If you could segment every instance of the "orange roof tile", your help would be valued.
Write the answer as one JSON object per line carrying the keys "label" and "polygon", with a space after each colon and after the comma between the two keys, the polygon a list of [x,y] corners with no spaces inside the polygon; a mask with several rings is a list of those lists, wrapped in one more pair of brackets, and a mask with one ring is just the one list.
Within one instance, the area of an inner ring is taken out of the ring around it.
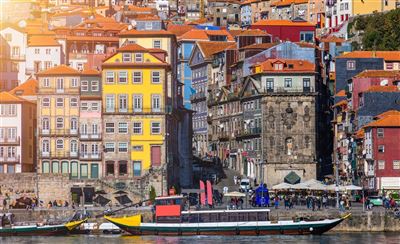
{"label": "orange roof tile", "polygon": [[247,0],[245,1],[240,3],[241,5],[245,5],[258,2],[261,0]]}
{"label": "orange roof tile", "polygon": [[381,86],[377,85],[375,86],[371,86],[364,92],[400,92],[399,88],[396,86]]}
{"label": "orange roof tile", "polygon": [[177,38],[180,40],[209,40],[209,36],[217,35],[226,36],[228,41],[234,41],[233,37],[231,35],[228,31],[224,30],[204,30],[196,29],[192,29]]}
{"label": "orange roof tile", "polygon": [[[305,60],[289,59],[269,59],[257,65],[252,66],[261,66],[262,71],[265,72],[289,72],[293,73],[302,72],[315,72],[315,66],[314,64],[310,62]],[[277,63],[283,63],[284,65],[282,70],[276,70],[274,66]]]}
{"label": "orange roof tile", "polygon": [[291,4],[307,4],[308,2],[308,0],[279,0],[277,1],[276,1],[272,3],[271,2],[271,6],[281,7],[293,5]]}
{"label": "orange roof tile", "polygon": [[331,35],[331,36],[321,39],[321,42],[326,42],[326,43],[330,42],[341,43],[346,41],[342,38],[336,37],[338,36]]}
{"label": "orange roof tile", "polygon": [[400,115],[388,115],[384,117],[370,123],[364,126],[365,127],[400,127]]}
{"label": "orange roof tile", "polygon": [[124,31],[119,34],[119,36],[142,36],[146,37],[153,36],[175,36],[173,33],[165,30],[142,30],[144,31],[140,30],[133,29],[131,30]]}
{"label": "orange roof tile", "polygon": [[134,11],[138,13],[143,12],[150,12],[155,11],[155,9],[148,7],[141,7],[133,5],[128,5],[128,9],[131,11]]}
{"label": "orange roof tile", "polygon": [[269,36],[271,35],[266,32],[259,29],[248,29],[246,30],[240,31],[242,32],[236,35],[237,36]]}
{"label": "orange roof tile", "polygon": [[14,95],[23,96],[30,96],[35,95],[37,94],[38,86],[38,81],[34,79],[29,79],[22,84],[16,87],[9,92],[10,93]]}
{"label": "orange roof tile", "polygon": [[257,26],[257,25],[268,26],[311,26],[315,26],[315,25],[309,22],[305,21],[300,21],[282,20],[274,20],[262,19],[264,20],[260,20],[252,25]]}
{"label": "orange roof tile", "polygon": [[345,90],[340,90],[339,92],[335,94],[335,97],[345,97],[346,95],[346,94]]}
{"label": "orange roof tile", "polygon": [[352,51],[354,52],[349,52],[335,58],[382,58],[386,61],[400,61],[400,51]]}
{"label": "orange roof tile", "polygon": [[342,100],[338,102],[331,107],[335,108],[334,107],[344,106],[348,104],[347,100]]}
{"label": "orange roof tile", "polygon": [[28,45],[29,46],[61,46],[61,44],[56,41],[54,37],[42,36],[32,36],[29,38]]}
{"label": "orange roof tile", "polygon": [[121,47],[117,50],[119,51],[130,52],[148,52],[148,49],[145,48],[137,44],[132,43],[134,44],[129,44]]}
{"label": "orange roof tile", "polygon": [[98,76],[102,73],[101,72],[93,69],[86,69],[81,72],[82,75],[93,76]]}
{"label": "orange roof tile", "polygon": [[194,26],[190,25],[181,25],[169,24],[167,27],[167,31],[171,32],[177,36],[179,37],[180,36],[194,28]]}
{"label": "orange roof tile", "polygon": [[374,77],[391,77],[395,78],[399,76],[400,75],[400,71],[398,70],[364,70],[364,71],[356,75],[355,78],[359,78]]}
{"label": "orange roof tile", "polygon": [[389,115],[400,115],[400,111],[396,110],[390,110],[388,111],[387,111],[376,116],[375,118],[382,118]]}
{"label": "orange roof tile", "polygon": [[14,95],[8,92],[1,92],[0,95],[0,103],[13,103],[30,102],[24,99]]}
{"label": "orange roof tile", "polygon": [[161,20],[161,18],[159,16],[155,15],[138,15],[134,17],[131,18],[135,20],[140,20],[138,21],[143,20],[141,21],[150,20]]}
{"label": "orange roof tile", "polygon": [[356,139],[360,139],[364,138],[365,132],[364,127],[360,129],[354,134],[354,136]]}
{"label": "orange roof tile", "polygon": [[68,66],[64,65],[60,65],[43,71],[38,72],[37,75],[39,76],[54,75],[75,76],[75,75],[78,76],[80,75],[80,72]]}
{"label": "orange roof tile", "polygon": [[232,43],[228,42],[220,42],[210,41],[206,42],[200,41],[202,42],[197,42],[197,44],[199,48],[203,54],[206,59],[209,58],[214,54],[220,52],[224,50],[232,45]]}
{"label": "orange roof tile", "polygon": [[240,50],[251,49],[268,49],[280,43],[255,43],[257,44],[252,44],[247,46],[241,47]]}

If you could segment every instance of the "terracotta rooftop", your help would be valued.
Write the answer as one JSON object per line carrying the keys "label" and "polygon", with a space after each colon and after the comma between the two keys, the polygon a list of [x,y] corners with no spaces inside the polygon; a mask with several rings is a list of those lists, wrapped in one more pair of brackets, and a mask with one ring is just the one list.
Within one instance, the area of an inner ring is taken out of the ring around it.
{"label": "terracotta rooftop", "polygon": [[327,42],[325,43],[331,42],[340,43],[345,42],[345,40],[336,36],[332,35],[330,36],[329,36],[320,40],[322,42]]}
{"label": "terracotta rooftop", "polygon": [[345,90],[340,90],[339,92],[335,94],[335,97],[345,97],[346,95],[346,94]]}
{"label": "terracotta rooftop", "polygon": [[98,76],[102,73],[100,71],[92,69],[84,69],[81,73],[82,75],[93,76]]}
{"label": "terracotta rooftop", "polygon": [[206,42],[200,41],[201,42],[197,42],[197,44],[203,54],[206,59],[211,57],[214,54],[220,52],[224,50],[232,45],[232,43],[228,42],[216,42],[210,41]]}
{"label": "terracotta rooftop", "polygon": [[396,86],[381,86],[377,85],[375,86],[371,86],[364,92],[400,92],[399,88]]}
{"label": "terracotta rooftop", "polygon": [[56,41],[54,37],[42,36],[32,36],[29,38],[28,45],[29,46],[61,46],[61,44]]}
{"label": "terracotta rooftop", "polygon": [[268,49],[280,43],[255,43],[257,44],[252,44],[247,46],[241,47],[240,50],[257,49]]}
{"label": "terracotta rooftop", "polygon": [[365,127],[400,127],[400,115],[398,114],[394,115],[388,115],[383,117],[364,126]]}
{"label": "terracotta rooftop", "polygon": [[272,6],[280,7],[289,6],[293,4],[307,4],[308,2],[308,0],[277,0],[279,1],[272,2],[271,5]]}
{"label": "terracotta rooftop", "polygon": [[271,35],[266,32],[259,29],[249,29],[247,30],[240,31],[242,32],[236,35],[237,36],[269,36]]}
{"label": "terracotta rooftop", "polygon": [[360,129],[354,134],[354,136],[356,139],[360,139],[364,138],[365,132],[364,127]]}
{"label": "terracotta rooftop", "polygon": [[173,36],[175,35],[171,32],[164,30],[139,30],[134,29],[130,30],[124,31],[119,34],[119,36],[141,36],[145,37],[150,36]]}
{"label": "terracotta rooftop", "polygon": [[14,95],[21,96],[29,96],[36,95],[38,90],[38,81],[34,79],[29,79],[22,84],[16,87],[9,92],[10,93]]}
{"label": "terracotta rooftop", "polygon": [[168,31],[174,34],[179,37],[180,36],[194,28],[194,26],[190,25],[181,25],[169,24],[167,27],[167,31]]}
{"label": "terracotta rooftop", "polygon": [[30,102],[24,99],[14,95],[8,92],[1,92],[0,95],[0,103],[13,103]]}
{"label": "terracotta rooftop", "polygon": [[155,10],[155,9],[148,7],[141,7],[133,5],[128,5],[128,9],[131,11],[134,11],[138,13],[143,12],[151,12]]}
{"label": "terracotta rooftop", "polygon": [[398,70],[364,70],[364,71],[355,76],[354,78],[359,78],[376,77],[388,77],[395,78],[399,76],[400,75],[400,71]]}
{"label": "terracotta rooftop", "polygon": [[[269,59],[259,64],[260,65],[263,72],[292,72],[290,73],[299,72],[315,72],[315,66],[314,64],[310,62],[305,60],[289,59]],[[274,65],[279,63],[283,64],[283,69],[279,70],[275,69]],[[252,67],[257,66],[259,65],[255,65]]]}
{"label": "terracotta rooftop", "polygon": [[314,27],[315,25],[309,22],[305,21],[300,21],[282,20],[273,20],[263,19],[251,25],[258,26],[256,25],[269,26],[305,26]]}
{"label": "terracotta rooftop", "polygon": [[335,108],[334,107],[344,106],[348,104],[347,100],[342,100],[338,102],[331,107]]}
{"label": "terracotta rooftop", "polygon": [[137,44],[129,44],[119,48],[118,51],[133,52],[148,52],[148,49],[145,48]]}
{"label": "terracotta rooftop", "polygon": [[335,58],[382,58],[386,61],[400,61],[400,51],[352,51],[354,52],[349,52]]}
{"label": "terracotta rooftop", "polygon": [[182,35],[178,37],[178,40],[209,40],[210,36],[214,36],[218,35],[222,36],[226,36],[228,41],[234,41],[234,39],[228,31],[224,30],[205,30],[195,29],[191,29]]}
{"label": "terracotta rooftop", "polygon": [[247,0],[245,1],[244,1],[239,4],[244,5],[245,5],[258,2],[261,0]]}
{"label": "terracotta rooftop", "polygon": [[389,115],[400,115],[400,111],[396,110],[390,110],[388,111],[387,111],[376,116],[375,118],[382,118]]}
{"label": "terracotta rooftop", "polygon": [[64,65],[60,65],[43,71],[38,72],[37,75],[45,76],[48,75],[62,75],[66,76],[71,75],[76,75],[76,76],[80,75],[80,72],[68,66]]}

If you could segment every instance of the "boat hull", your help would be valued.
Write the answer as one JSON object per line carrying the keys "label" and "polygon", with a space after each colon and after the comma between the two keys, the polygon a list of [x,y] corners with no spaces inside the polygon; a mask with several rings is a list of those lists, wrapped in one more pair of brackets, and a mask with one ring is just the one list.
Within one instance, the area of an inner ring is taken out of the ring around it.
{"label": "boat hull", "polygon": [[63,235],[67,235],[69,232],[68,228],[64,226],[58,226],[54,227],[42,227],[44,228],[38,227],[29,227],[23,228],[25,227],[15,228],[4,228],[0,229],[0,237],[7,236],[50,236]]}
{"label": "boat hull", "polygon": [[232,222],[210,223],[198,223],[176,224],[143,223],[138,226],[131,226],[112,222],[122,229],[134,235],[150,235],[173,236],[213,235],[294,235],[305,235],[309,234],[320,235],[330,230],[344,220],[344,218],[338,218],[338,219],[318,221],[304,221],[298,222],[286,221],[282,221],[274,223],[269,221],[259,222]]}

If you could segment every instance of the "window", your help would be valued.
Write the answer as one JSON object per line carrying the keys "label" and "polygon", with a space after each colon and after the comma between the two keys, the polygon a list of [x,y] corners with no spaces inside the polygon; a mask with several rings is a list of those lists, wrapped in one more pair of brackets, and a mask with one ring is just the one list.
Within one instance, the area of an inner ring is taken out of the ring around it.
{"label": "window", "polygon": [[49,78],[44,78],[43,81],[43,87],[49,87],[50,85],[50,83]]}
{"label": "window", "polygon": [[284,84],[285,88],[291,88],[292,86],[292,79],[290,78],[285,78],[284,80]]}
{"label": "window", "polygon": [[64,161],[63,161],[61,165],[61,173],[66,174],[70,173],[69,172],[69,163]]}
{"label": "window", "polygon": [[125,62],[131,62],[131,53],[123,53],[123,56],[122,61]]}
{"label": "window", "polygon": [[135,151],[143,151],[143,146],[141,145],[134,145],[133,147],[132,145],[132,150]]}
{"label": "window", "polygon": [[47,55],[50,55],[51,53],[51,49],[46,49],[46,51],[45,51]]}
{"label": "window", "polygon": [[64,107],[64,99],[62,98],[57,98],[56,101],[56,106],[59,107]]}
{"label": "window", "polygon": [[114,133],[114,123],[106,123],[105,125],[105,129],[106,133]]}
{"label": "window", "polygon": [[97,81],[92,81],[91,84],[91,90],[94,91],[99,91],[99,81],[95,80]]}
{"label": "window", "polygon": [[354,60],[350,60],[348,61],[347,62],[347,70],[355,70],[356,68],[356,62]]}
{"label": "window", "polygon": [[80,178],[88,178],[88,164],[80,164]]}
{"label": "window", "polygon": [[77,131],[78,123],[78,119],[76,118],[71,118],[70,125],[70,130],[73,131]]}
{"label": "window", "polygon": [[118,145],[118,152],[128,152],[128,143],[126,142],[119,142]]}
{"label": "window", "polygon": [[115,108],[115,99],[114,95],[106,95],[106,112],[114,112]]}
{"label": "window", "polygon": [[60,118],[56,118],[56,128],[59,129],[63,129],[64,127],[64,119],[59,117]]}
{"label": "window", "polygon": [[75,87],[73,88],[78,87],[78,79],[76,78],[72,78],[71,81],[71,87]]}
{"label": "window", "polygon": [[385,161],[383,160],[378,160],[378,170],[384,170],[385,168]]}
{"label": "window", "polygon": [[114,162],[112,161],[106,161],[106,175],[114,175]]}
{"label": "window", "polygon": [[305,42],[314,42],[314,33],[312,32],[300,32],[300,41]]}
{"label": "window", "polygon": [[70,152],[73,153],[77,153],[78,151],[78,142],[75,140],[71,140],[70,145]]}
{"label": "window", "polygon": [[42,130],[49,130],[50,128],[50,123],[48,118],[43,118],[42,121]]}
{"label": "window", "polygon": [[106,71],[106,83],[114,83],[114,72],[112,72],[108,71],[107,73]]}
{"label": "window", "polygon": [[143,62],[143,54],[141,53],[136,53],[134,54],[135,58],[135,62]]}
{"label": "window", "polygon": [[78,176],[78,162],[71,162],[71,177],[73,178],[77,178]]}
{"label": "window", "polygon": [[395,170],[399,170],[400,168],[400,160],[394,160],[393,163],[393,169]]}
{"label": "window", "polygon": [[56,89],[59,91],[57,92],[62,92],[64,89],[64,79],[60,78],[57,78],[56,83]]}
{"label": "window", "polygon": [[379,138],[383,138],[384,136],[384,128],[378,128],[377,131],[377,137]]}
{"label": "window", "polygon": [[151,122],[151,134],[160,134],[161,132],[161,123],[159,122]]}
{"label": "window", "polygon": [[152,111],[155,112],[160,112],[161,110],[161,104],[160,106],[161,100],[161,96],[159,95],[152,95]]}
{"label": "window", "polygon": [[272,78],[267,78],[266,83],[267,92],[268,91],[273,91],[274,89],[274,79]]}
{"label": "window", "polygon": [[82,80],[81,83],[81,91],[85,92],[88,91],[88,81],[86,80]]}
{"label": "window", "polygon": [[153,48],[156,48],[161,49],[161,40],[153,40]]}
{"label": "window", "polygon": [[122,71],[120,72],[119,73],[119,83],[123,83],[126,84],[127,82],[127,75],[128,75],[126,71]]}
{"label": "window", "polygon": [[115,143],[107,142],[105,144],[105,152],[115,152]]}
{"label": "window", "polygon": [[120,122],[119,124],[118,131],[119,133],[123,133],[124,134],[128,133],[128,123],[124,122]]}
{"label": "window", "polygon": [[50,151],[50,144],[49,140],[46,139],[42,141],[42,153],[49,153]]}
{"label": "window", "polygon": [[98,125],[96,124],[92,124],[92,133],[93,135],[97,135],[98,133]]}
{"label": "window", "polygon": [[127,170],[127,161],[120,161],[118,162],[119,170],[119,175],[126,175],[128,171]]}
{"label": "window", "polygon": [[5,33],[5,37],[6,41],[11,42],[12,40],[12,34],[10,33]]}
{"label": "window", "polygon": [[152,71],[152,83],[160,83],[160,72],[158,71]]}
{"label": "window", "polygon": [[53,162],[52,163],[52,173],[59,173],[59,162],[55,161]]}
{"label": "window", "polygon": [[95,102],[91,103],[91,111],[97,112],[98,110],[99,112],[99,103]]}
{"label": "window", "polygon": [[92,146],[91,151],[93,155],[97,155],[99,152],[98,148],[99,148],[97,144],[92,144]]}
{"label": "window", "polygon": [[142,122],[133,122],[133,134],[142,134]]}
{"label": "window", "polygon": [[134,71],[136,72],[133,72],[133,83],[142,83],[142,72],[138,71]]}
{"label": "window", "polygon": [[81,102],[81,111],[88,111],[88,103],[86,102]]}
{"label": "window", "polygon": [[133,176],[138,177],[142,176],[141,175],[141,161],[133,161]]}
{"label": "window", "polygon": [[127,108],[128,104],[127,103],[128,95],[124,95],[122,94],[120,95],[119,96],[119,112],[127,112]]}
{"label": "window", "polygon": [[49,162],[43,162],[42,165],[42,173],[50,173],[50,166]]}
{"label": "window", "polygon": [[45,107],[50,107],[50,98],[43,98],[42,101],[42,106]]}
{"label": "window", "polygon": [[73,97],[73,98],[70,99],[70,106],[73,107],[77,107],[78,105],[78,99]]}
{"label": "window", "polygon": [[134,108],[134,112],[141,112],[142,110],[142,95],[133,95],[133,102]]}
{"label": "window", "polygon": [[386,63],[386,69],[388,70],[392,70],[393,68],[393,63]]}
{"label": "window", "polygon": [[384,153],[385,149],[385,146],[383,145],[378,145],[378,152],[380,153]]}
{"label": "window", "polygon": [[145,29],[147,30],[151,30],[152,28],[152,22],[145,22]]}
{"label": "window", "polygon": [[64,143],[63,139],[57,139],[56,142],[56,149],[60,150],[63,149],[64,149]]}
{"label": "window", "polygon": [[303,78],[303,88],[310,88],[310,78]]}

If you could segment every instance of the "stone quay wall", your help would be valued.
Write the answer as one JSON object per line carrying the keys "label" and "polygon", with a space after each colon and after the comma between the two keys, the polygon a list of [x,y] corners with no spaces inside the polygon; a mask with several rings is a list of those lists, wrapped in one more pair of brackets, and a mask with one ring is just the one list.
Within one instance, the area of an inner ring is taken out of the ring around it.
{"label": "stone quay wall", "polygon": [[[400,219],[395,219],[393,212],[377,211],[361,212],[363,211],[357,211],[352,213],[352,216],[344,221],[332,230],[338,232],[369,232],[400,231]],[[69,209],[50,209],[38,210],[38,209],[34,211],[28,210],[9,210],[16,215],[16,221],[33,221],[56,220],[65,220],[74,215],[75,210]],[[334,210],[313,212],[307,211],[296,211],[272,210],[270,214],[270,219],[275,220],[279,219],[284,220],[292,219],[294,217],[307,217],[313,220],[317,220],[327,218],[335,218],[339,216],[339,212]],[[145,221],[149,221],[152,217],[152,213],[149,206],[142,208],[135,208],[119,211],[117,215],[123,215],[127,216],[137,214],[142,214]],[[99,209],[93,210],[89,209],[88,211],[92,217],[88,222],[95,222],[99,224],[107,221],[103,217],[95,218],[95,216],[102,214],[104,209]]]}

